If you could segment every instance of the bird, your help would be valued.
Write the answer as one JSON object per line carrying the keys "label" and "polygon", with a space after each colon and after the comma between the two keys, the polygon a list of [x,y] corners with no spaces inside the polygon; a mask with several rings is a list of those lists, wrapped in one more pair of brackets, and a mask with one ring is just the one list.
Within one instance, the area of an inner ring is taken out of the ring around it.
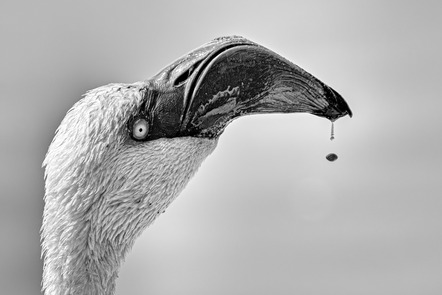
{"label": "bird", "polygon": [[214,39],[176,60],[150,79],[129,84],[113,83],[88,91],[66,114],[56,131],[43,162],[45,187],[41,239],[43,265],[42,290],[45,295],[115,295],[119,267],[137,238],[161,214],[180,193],[203,162],[214,150],[221,135],[232,120],[247,115],[267,113],[309,113],[332,121],[352,113],[346,101],[334,90],[298,66],[265,47],[240,36],[227,36]]}

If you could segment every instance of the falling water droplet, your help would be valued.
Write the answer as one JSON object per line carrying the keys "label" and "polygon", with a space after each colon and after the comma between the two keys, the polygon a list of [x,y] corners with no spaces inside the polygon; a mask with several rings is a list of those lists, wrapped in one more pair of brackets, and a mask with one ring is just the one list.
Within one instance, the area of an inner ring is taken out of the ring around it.
{"label": "falling water droplet", "polygon": [[338,156],[336,154],[332,153],[331,153],[327,155],[326,158],[328,161],[332,162],[338,159]]}
{"label": "falling water droplet", "polygon": [[[338,156],[334,153],[329,153],[326,157],[327,160],[331,162],[332,162],[338,159]],[[332,123],[331,128],[331,134],[330,139],[331,141],[334,140],[335,136],[334,138],[334,121],[330,122]]]}

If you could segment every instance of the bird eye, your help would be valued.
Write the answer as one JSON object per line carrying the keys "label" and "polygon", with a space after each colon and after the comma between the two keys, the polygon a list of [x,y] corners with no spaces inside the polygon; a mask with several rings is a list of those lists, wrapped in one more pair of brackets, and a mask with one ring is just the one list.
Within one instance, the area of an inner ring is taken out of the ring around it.
{"label": "bird eye", "polygon": [[148,134],[148,127],[149,129],[148,123],[145,119],[141,118],[136,120],[135,120],[132,127],[132,137],[137,140],[142,140],[146,138]]}

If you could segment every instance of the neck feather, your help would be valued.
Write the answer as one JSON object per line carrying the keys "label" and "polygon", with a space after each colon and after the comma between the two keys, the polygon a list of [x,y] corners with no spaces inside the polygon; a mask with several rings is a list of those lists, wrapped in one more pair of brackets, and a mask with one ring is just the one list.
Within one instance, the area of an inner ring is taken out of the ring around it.
{"label": "neck feather", "polygon": [[42,255],[44,259],[43,282],[43,290],[46,295],[111,295],[115,293],[115,284],[119,268],[126,254],[142,231],[156,219],[178,195],[196,171],[204,159],[212,152],[216,145],[216,140],[196,138],[176,138],[172,139],[161,139],[141,144],[129,144],[116,148],[108,148],[112,153],[101,152],[99,161],[80,165],[74,161],[85,161],[81,156],[76,157],[67,151],[66,156],[60,157],[60,148],[55,140],[49,150],[45,160],[45,204],[42,229]]}

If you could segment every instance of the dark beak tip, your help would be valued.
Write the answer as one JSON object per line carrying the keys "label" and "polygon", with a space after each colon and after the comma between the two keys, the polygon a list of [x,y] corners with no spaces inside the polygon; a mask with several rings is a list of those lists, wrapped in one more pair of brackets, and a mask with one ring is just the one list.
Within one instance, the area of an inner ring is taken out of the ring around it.
{"label": "dark beak tip", "polygon": [[353,114],[347,103],[343,100],[341,104],[340,104],[332,111],[333,115],[333,121],[340,118],[345,117],[347,114],[350,118],[354,115]]}
{"label": "dark beak tip", "polygon": [[346,115],[347,115],[351,118],[353,115],[352,111],[351,110],[346,101],[342,98],[339,109],[341,110],[342,116],[342,117]]}
{"label": "dark beak tip", "polygon": [[325,86],[326,91],[328,99],[332,103],[331,107],[328,108],[326,112],[326,117],[331,120],[333,121],[344,116],[349,115],[350,119],[353,115],[353,114],[350,108],[347,103],[344,99],[338,92],[327,86]]}

